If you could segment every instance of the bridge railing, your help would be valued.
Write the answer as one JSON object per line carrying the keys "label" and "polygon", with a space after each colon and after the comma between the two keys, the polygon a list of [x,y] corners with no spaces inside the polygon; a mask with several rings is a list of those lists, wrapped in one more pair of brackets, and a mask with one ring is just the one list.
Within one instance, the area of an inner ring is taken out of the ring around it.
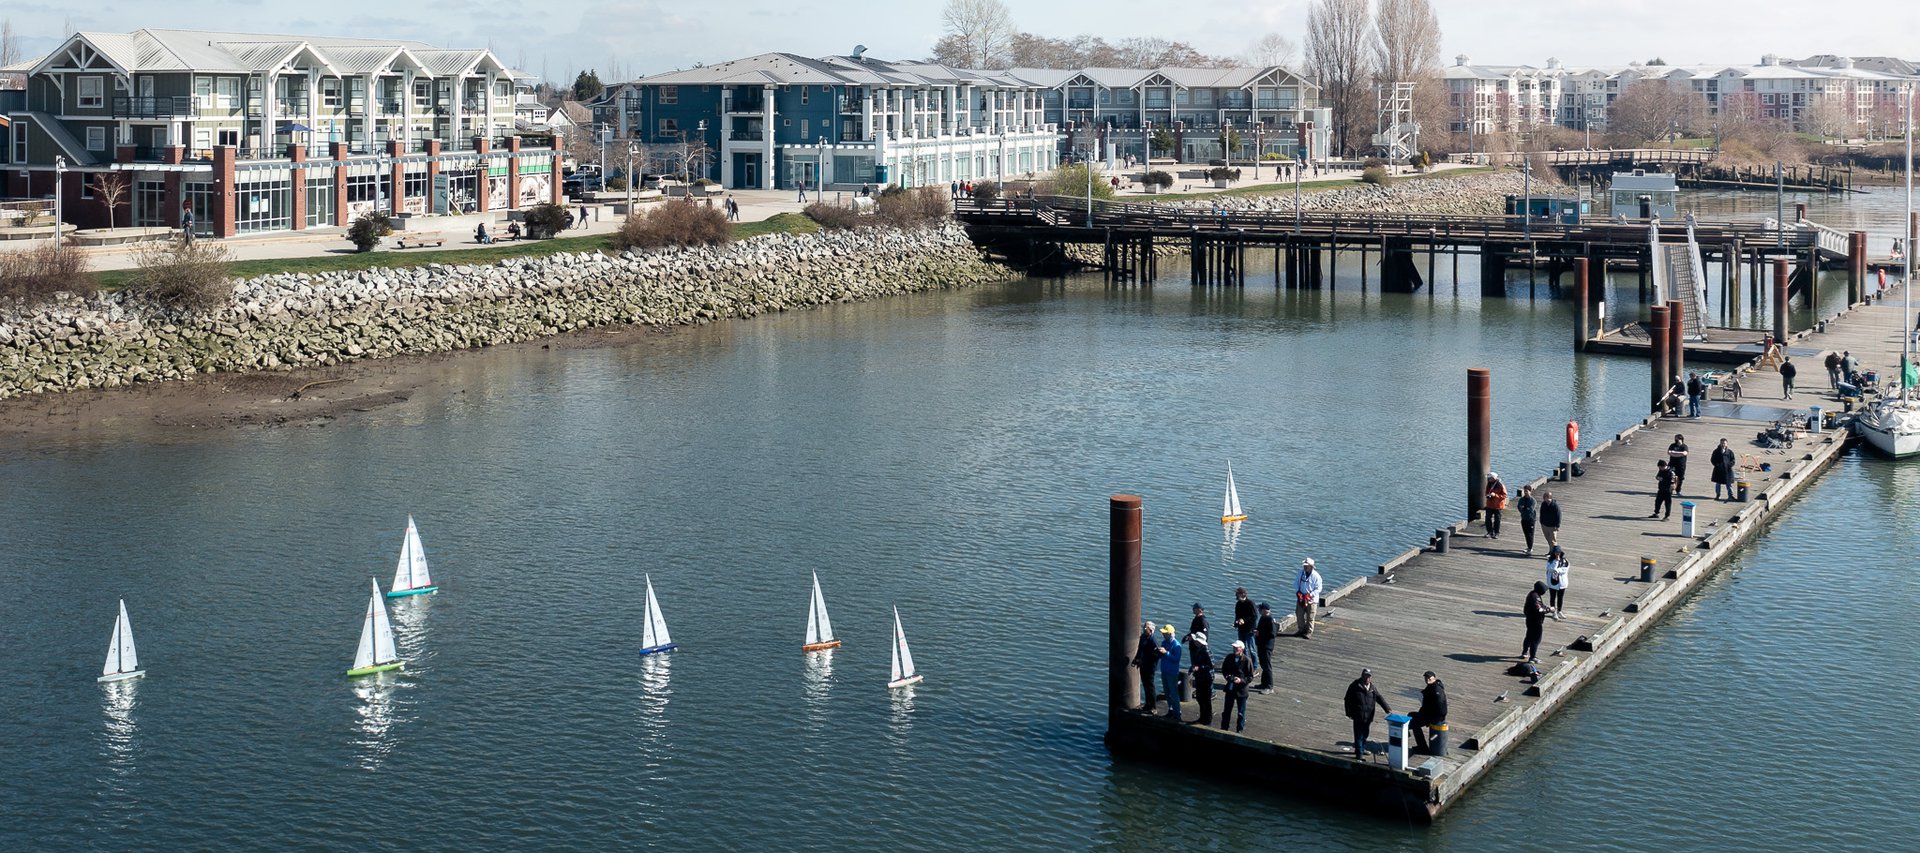
{"label": "bridge railing", "polygon": [[1458,162],[1469,162],[1487,165],[1517,165],[1530,158],[1550,166],[1586,166],[1639,163],[1694,164],[1711,162],[1718,155],[1718,149],[1675,148],[1632,148],[1628,149],[1588,149],[1545,151],[1489,152],[1450,155],[1449,159]]}
{"label": "bridge railing", "polygon": [[[1847,256],[1851,250],[1850,236],[1846,233],[1810,220],[1799,220],[1792,224],[1792,232],[1803,235],[1803,241],[1808,238],[1816,240],[1818,247],[1823,253],[1840,256]],[[1777,220],[1770,217],[1764,221],[1764,227],[1770,235],[1777,233],[1779,226]]]}

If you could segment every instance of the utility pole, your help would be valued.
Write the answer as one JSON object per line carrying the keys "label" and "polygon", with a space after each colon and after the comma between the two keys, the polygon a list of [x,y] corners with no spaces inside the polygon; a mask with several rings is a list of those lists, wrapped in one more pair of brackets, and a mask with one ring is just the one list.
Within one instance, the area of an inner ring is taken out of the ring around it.
{"label": "utility pole", "polygon": [[66,169],[66,160],[63,156],[57,155],[54,159],[56,182],[54,190],[55,212],[55,226],[53,236],[54,257],[58,259],[63,238],[63,216],[64,176]]}

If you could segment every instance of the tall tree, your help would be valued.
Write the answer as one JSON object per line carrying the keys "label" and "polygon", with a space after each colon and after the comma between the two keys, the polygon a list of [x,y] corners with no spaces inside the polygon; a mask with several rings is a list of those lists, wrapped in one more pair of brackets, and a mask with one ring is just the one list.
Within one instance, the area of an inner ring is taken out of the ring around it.
{"label": "tall tree", "polygon": [[1373,69],[1372,26],[1368,0],[1315,0],[1309,11],[1306,38],[1306,63],[1320,83],[1323,103],[1331,109],[1333,131],[1339,151],[1352,151],[1353,134],[1364,116],[1371,112],[1372,93],[1370,87]]}
{"label": "tall tree", "polygon": [[1248,65],[1261,67],[1276,66],[1291,67],[1296,64],[1298,53],[1297,46],[1294,41],[1278,33],[1270,32],[1252,42],[1242,56]]}
{"label": "tall tree", "polygon": [[10,19],[0,19],[0,67],[11,65],[23,60],[19,38],[13,27]]}
{"label": "tall tree", "polygon": [[[945,34],[942,44],[952,40],[948,47],[958,61],[951,64],[980,69],[996,69],[1008,67],[1008,51],[1015,33],[1010,13],[1003,0],[949,0],[942,13],[941,19]],[[936,45],[936,57],[942,57],[941,45]]]}
{"label": "tall tree", "polygon": [[1414,82],[1413,119],[1422,127],[1442,131],[1445,127],[1445,98],[1440,69],[1441,33],[1438,18],[1428,0],[1379,0],[1375,21],[1375,59],[1380,85],[1398,82]]}
{"label": "tall tree", "polygon": [[1661,79],[1634,81],[1608,107],[1608,128],[1618,142],[1629,146],[1664,138],[1672,131],[1689,132],[1704,107],[1703,99],[1694,93],[1680,89]]}
{"label": "tall tree", "polygon": [[586,102],[599,98],[606,88],[594,70],[582,70],[577,75],[572,87],[572,93],[575,100]]}

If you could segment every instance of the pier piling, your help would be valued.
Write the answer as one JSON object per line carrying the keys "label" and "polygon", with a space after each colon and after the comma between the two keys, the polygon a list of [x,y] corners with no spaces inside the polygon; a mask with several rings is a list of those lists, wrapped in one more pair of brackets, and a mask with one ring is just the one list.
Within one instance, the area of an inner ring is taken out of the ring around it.
{"label": "pier piling", "polygon": [[1669,367],[1674,374],[1684,377],[1685,371],[1685,325],[1684,321],[1686,312],[1685,302],[1677,298],[1667,301],[1669,325]]}
{"label": "pier piling", "polygon": [[1480,518],[1485,506],[1486,483],[1490,470],[1491,432],[1491,393],[1490,370],[1486,368],[1469,368],[1467,377],[1468,445],[1467,459],[1468,515],[1469,520]]}
{"label": "pier piling", "polygon": [[1142,499],[1135,495],[1120,494],[1110,497],[1110,714],[1116,714],[1141,707],[1141,689],[1137,671],[1131,664],[1141,626],[1141,571]]}
{"label": "pier piling", "polygon": [[1669,307],[1665,305],[1655,305],[1650,308],[1649,332],[1651,364],[1651,408],[1658,411],[1670,385],[1671,367],[1671,345],[1669,337],[1671,332]]}
{"label": "pier piling", "polygon": [[1789,305],[1788,291],[1789,287],[1789,262],[1785,259],[1774,259],[1774,272],[1772,308],[1773,318],[1772,328],[1774,341],[1781,347],[1785,347],[1789,329],[1788,313]]}
{"label": "pier piling", "polygon": [[1575,320],[1574,339],[1574,352],[1584,352],[1591,335],[1590,322],[1590,285],[1588,259],[1583,257],[1574,259]]}

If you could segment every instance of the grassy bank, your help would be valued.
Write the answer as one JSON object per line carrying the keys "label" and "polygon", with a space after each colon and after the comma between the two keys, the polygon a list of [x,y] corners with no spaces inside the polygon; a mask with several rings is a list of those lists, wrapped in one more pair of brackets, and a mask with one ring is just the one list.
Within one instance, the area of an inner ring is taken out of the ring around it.
{"label": "grassy bank", "polygon": [[[401,268],[440,264],[490,264],[507,258],[540,257],[566,252],[611,252],[612,246],[609,234],[541,240],[525,240],[459,249],[424,251],[377,250],[372,252],[331,254],[308,257],[233,261],[229,274],[236,279],[276,274],[354,271],[382,268]],[[800,214],[781,213],[762,221],[737,223],[733,231],[735,239],[782,233],[803,234],[816,232],[820,226]],[[138,271],[132,270],[110,270],[95,274],[102,288],[111,289],[125,286]]]}
{"label": "grassy bank", "polygon": [[[1227,197],[1278,195],[1293,193],[1293,184],[1262,184],[1225,189],[1183,193],[1162,193],[1137,198],[1129,197],[1126,201],[1143,201],[1147,202],[1199,200]],[[1392,180],[1396,183],[1463,177],[1500,171],[1496,166],[1473,166],[1423,174],[1397,176]],[[1313,192],[1364,185],[1349,179],[1303,181],[1300,185],[1302,192]]]}

